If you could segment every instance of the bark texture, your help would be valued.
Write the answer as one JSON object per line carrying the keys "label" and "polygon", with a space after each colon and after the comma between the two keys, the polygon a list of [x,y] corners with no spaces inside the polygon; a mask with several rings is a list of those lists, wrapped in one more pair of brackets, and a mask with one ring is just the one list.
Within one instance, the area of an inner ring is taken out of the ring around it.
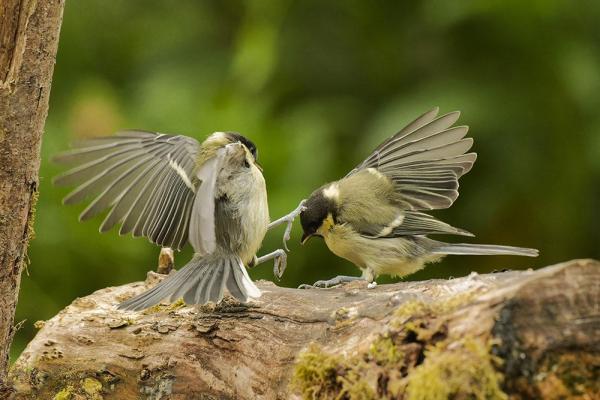
{"label": "bark texture", "polygon": [[60,0],[1,0],[0,5],[0,310],[0,398],[7,389],[6,380],[9,349],[14,331],[14,312],[18,296],[20,277],[28,242],[32,234],[33,216],[37,193],[41,138],[48,109],[48,102],[64,3]]}
{"label": "bark texture", "polygon": [[258,282],[264,296],[245,307],[232,301],[196,309],[182,304],[160,305],[141,313],[114,310],[117,304],[156,283],[163,276],[150,272],[146,281],[104,289],[78,299],[52,319],[40,325],[41,330],[20,357],[13,369],[17,399],[272,399],[314,398],[365,399],[376,398],[413,399],[600,398],[600,263],[592,260],[577,260],[533,271],[507,272],[454,279],[381,285],[369,291],[361,282],[330,289],[301,290],[278,287],[268,282]]}

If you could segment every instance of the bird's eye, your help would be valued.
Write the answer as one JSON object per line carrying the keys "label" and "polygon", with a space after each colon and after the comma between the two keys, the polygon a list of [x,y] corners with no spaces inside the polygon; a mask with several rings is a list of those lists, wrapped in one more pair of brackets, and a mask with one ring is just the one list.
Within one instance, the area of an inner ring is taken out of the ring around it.
{"label": "bird's eye", "polygon": [[250,165],[247,159],[244,159],[244,160],[243,164],[245,168],[249,168],[250,166]]}

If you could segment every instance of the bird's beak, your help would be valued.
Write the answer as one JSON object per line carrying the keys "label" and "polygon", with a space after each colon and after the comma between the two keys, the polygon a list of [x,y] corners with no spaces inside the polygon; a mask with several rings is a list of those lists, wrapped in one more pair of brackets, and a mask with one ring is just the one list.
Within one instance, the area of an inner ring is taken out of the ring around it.
{"label": "bird's beak", "polygon": [[311,234],[304,232],[302,237],[301,240],[301,244],[303,245],[315,234]]}
{"label": "bird's beak", "polygon": [[261,173],[263,172],[263,168],[259,163],[255,161],[254,163]]}

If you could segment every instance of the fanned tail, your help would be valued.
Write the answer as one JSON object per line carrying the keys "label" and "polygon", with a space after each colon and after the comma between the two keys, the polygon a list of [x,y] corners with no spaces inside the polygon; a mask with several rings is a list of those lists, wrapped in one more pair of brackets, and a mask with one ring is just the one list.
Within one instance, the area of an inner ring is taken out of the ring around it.
{"label": "fanned tail", "polygon": [[436,254],[453,255],[511,255],[533,257],[537,257],[540,252],[536,249],[497,245],[473,244],[467,244],[463,243],[451,244],[445,243],[440,246],[433,249],[432,253]]}
{"label": "fanned tail", "polygon": [[195,257],[185,266],[152,288],[118,305],[118,309],[139,311],[155,305],[164,300],[174,301],[181,298],[188,304],[204,304],[208,302],[218,303],[223,297],[225,287],[237,299],[242,302],[246,302],[251,298],[258,298],[262,294],[250,278],[240,258],[235,255],[229,256],[215,256]]}

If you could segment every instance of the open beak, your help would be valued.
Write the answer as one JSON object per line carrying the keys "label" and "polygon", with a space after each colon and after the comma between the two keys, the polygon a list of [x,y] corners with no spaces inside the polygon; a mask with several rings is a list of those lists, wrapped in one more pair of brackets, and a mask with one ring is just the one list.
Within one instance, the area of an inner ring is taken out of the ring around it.
{"label": "open beak", "polygon": [[263,167],[256,161],[254,161],[254,163],[261,173],[263,172]]}
{"label": "open beak", "polygon": [[309,234],[305,232],[302,237],[301,240],[301,245],[303,245],[315,234]]}

